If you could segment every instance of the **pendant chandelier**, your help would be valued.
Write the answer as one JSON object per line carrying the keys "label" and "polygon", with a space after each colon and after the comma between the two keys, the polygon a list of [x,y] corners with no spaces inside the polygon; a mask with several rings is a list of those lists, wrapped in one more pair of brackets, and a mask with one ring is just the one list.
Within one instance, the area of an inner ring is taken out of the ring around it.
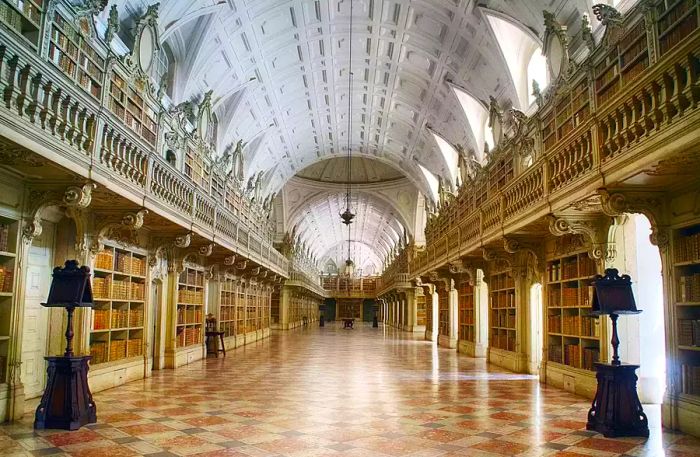
{"label": "pendant chandelier", "polygon": [[351,148],[352,128],[352,79],[353,75],[352,68],[352,46],[353,24],[353,2],[350,0],[349,54],[348,77],[348,103],[347,120],[348,124],[347,129],[347,157],[346,155],[347,167],[346,196],[346,207],[344,212],[340,216],[343,224],[347,226],[348,233],[347,256],[345,263],[345,275],[352,276],[354,272],[354,263],[351,257],[351,239],[350,226],[355,216],[351,209],[351,185],[352,175],[351,166],[352,152]]}

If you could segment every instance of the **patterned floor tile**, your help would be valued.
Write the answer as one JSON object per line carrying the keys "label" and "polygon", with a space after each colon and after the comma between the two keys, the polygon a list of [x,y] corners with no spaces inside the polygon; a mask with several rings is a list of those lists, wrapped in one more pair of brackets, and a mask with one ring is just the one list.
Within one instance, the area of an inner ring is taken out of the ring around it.
{"label": "patterned floor tile", "polygon": [[263,344],[228,351],[227,357],[200,361],[176,370],[155,371],[151,378],[95,394],[99,422],[75,432],[51,430],[32,431],[32,415],[16,423],[0,425],[0,456],[22,457],[57,455],[85,457],[173,456],[236,457],[455,457],[541,456],[652,457],[660,456],[687,457],[700,455],[699,439],[660,430],[658,415],[650,415],[650,439],[630,438],[610,440],[584,429],[590,401],[540,383],[535,376],[515,374],[428,343],[412,335],[364,326],[345,332],[331,324],[322,329],[314,328],[276,334]]}

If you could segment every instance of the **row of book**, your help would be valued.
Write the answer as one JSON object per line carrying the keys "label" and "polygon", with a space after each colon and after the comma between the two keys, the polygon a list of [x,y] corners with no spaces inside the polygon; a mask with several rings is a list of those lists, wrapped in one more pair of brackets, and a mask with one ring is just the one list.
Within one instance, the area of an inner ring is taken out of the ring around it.
{"label": "row of book", "polygon": [[504,350],[513,351],[515,350],[515,336],[502,333],[492,335],[491,342],[491,346],[495,348]]}
{"label": "row of book", "polygon": [[688,274],[680,275],[678,281],[678,300],[683,303],[690,302],[700,302],[700,273],[695,273],[693,274]]}
{"label": "row of book", "polygon": [[475,331],[473,327],[469,326],[462,326],[460,329],[459,338],[460,340],[465,341],[469,341],[473,342],[475,339]]}
{"label": "row of book", "polygon": [[220,331],[223,331],[226,337],[235,335],[235,323],[233,322],[222,322],[220,325]]}
{"label": "row of book", "polygon": [[22,15],[17,12],[10,6],[0,1],[0,19],[9,26],[19,32],[22,28]]}
{"label": "row of book", "polygon": [[204,304],[204,295],[202,290],[189,290],[184,288],[180,288],[178,292],[178,299],[179,303],[198,304]]}
{"label": "row of book", "polygon": [[659,41],[661,54],[663,55],[678,44],[692,33],[698,26],[697,9],[683,19],[674,27],[664,32],[663,36],[660,37]]}
{"label": "row of book", "polygon": [[9,231],[10,227],[8,224],[4,224],[0,223],[0,251],[6,252],[10,250],[9,243]]}
{"label": "row of book", "polygon": [[682,236],[675,239],[674,246],[674,256],[675,262],[683,262],[700,261],[700,233],[690,235]]}
{"label": "row of book", "polygon": [[14,271],[5,267],[0,266],[0,292],[12,292],[13,288],[14,278]]}
{"label": "row of book", "polygon": [[7,364],[7,360],[5,356],[0,356],[0,383],[4,382],[5,380],[5,371]]}
{"label": "row of book", "polygon": [[122,272],[127,274],[145,276],[146,270],[146,263],[145,258],[136,257],[129,254],[117,251],[116,254],[116,271]]}
{"label": "row of book", "polygon": [[234,320],[236,312],[235,313],[236,308],[232,306],[224,305],[222,304],[220,308],[220,320],[223,321],[227,321]]}
{"label": "row of book", "polygon": [[139,328],[143,326],[143,309],[119,310],[121,309],[93,309],[93,330],[119,329],[126,328]]}
{"label": "row of book", "polygon": [[202,338],[201,335],[201,327],[188,327],[181,330],[177,336],[177,343],[178,347],[183,347],[201,343]]}
{"label": "row of book", "polygon": [[491,308],[510,308],[515,307],[515,291],[496,292],[492,292],[490,295],[491,301]]}
{"label": "row of book", "polygon": [[102,92],[102,88],[98,81],[86,73],[81,69],[79,73],[78,84],[79,82],[80,86],[94,97],[100,100]]}
{"label": "row of book", "polygon": [[700,346],[700,319],[678,319],[678,344],[682,346]]}
{"label": "row of book", "polygon": [[180,274],[179,281],[182,285],[183,284],[198,286],[203,286],[204,277],[202,272],[198,272],[197,270],[186,269]]}
{"label": "row of book", "polygon": [[465,310],[463,309],[459,311],[460,321],[461,324],[472,325],[474,324],[474,310],[472,309],[467,309]]}
{"label": "row of book", "polygon": [[681,381],[682,389],[683,393],[691,395],[700,395],[700,366],[696,366],[683,364],[681,367]]}
{"label": "row of book", "polygon": [[595,318],[586,316],[577,316],[579,315],[569,316],[565,315],[560,317],[561,316],[557,314],[548,316],[548,329],[550,333],[562,333],[567,335],[571,335],[593,337],[600,337],[600,329],[599,320]]}
{"label": "row of book", "polygon": [[515,313],[503,312],[492,312],[492,326],[512,328],[515,328]]}
{"label": "row of book", "polygon": [[569,344],[565,345],[555,344],[551,344],[548,348],[548,360],[553,362],[562,364],[577,368],[582,368],[588,370],[594,370],[594,363],[599,362],[600,354],[598,347],[584,347],[581,351],[581,346],[577,344]]}
{"label": "row of book", "polygon": [[97,253],[95,259],[95,268],[106,270],[113,270],[114,266],[114,261],[113,252],[110,250],[102,250]]}
{"label": "row of book", "polygon": [[203,311],[200,309],[187,308],[180,306],[178,308],[177,319],[177,323],[181,325],[184,324],[191,324],[196,323],[198,324],[203,322]]}
{"label": "row of book", "polygon": [[491,281],[489,285],[492,290],[504,289],[511,288],[515,288],[515,283],[514,279],[506,274],[499,274],[501,275],[492,276]]}

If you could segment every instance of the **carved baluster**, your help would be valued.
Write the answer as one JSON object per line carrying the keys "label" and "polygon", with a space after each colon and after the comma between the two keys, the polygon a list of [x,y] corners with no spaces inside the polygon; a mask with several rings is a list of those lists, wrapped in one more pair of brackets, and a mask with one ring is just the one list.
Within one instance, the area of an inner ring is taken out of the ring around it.
{"label": "carved baluster", "polygon": [[41,89],[43,93],[42,100],[41,108],[39,112],[39,118],[41,123],[42,129],[46,129],[47,125],[47,119],[50,119],[51,114],[52,82],[48,80],[42,87]]}
{"label": "carved baluster", "polygon": [[67,125],[68,107],[70,106],[71,98],[71,94],[66,94],[65,98],[61,100],[57,114],[56,129],[56,133],[60,139],[65,140],[65,132]]}
{"label": "carved baluster", "polygon": [[8,109],[12,109],[15,102],[14,99],[17,88],[17,75],[19,63],[19,58],[16,54],[8,60],[7,65],[7,83],[3,92],[3,97],[5,105]]}
{"label": "carved baluster", "polygon": [[[85,140],[87,137],[87,118],[88,120],[87,108],[77,110],[77,123],[76,125],[74,142],[81,151],[85,151],[84,146]],[[75,108],[78,108],[77,103]]]}
{"label": "carved baluster", "polygon": [[683,65],[676,63],[673,69],[677,87],[677,94],[678,102],[677,106],[680,116],[683,116],[685,110],[691,106],[691,100],[692,94],[689,93],[690,83],[689,69]]}
{"label": "carved baluster", "polygon": [[28,87],[30,80],[31,65],[27,64],[18,71],[17,78],[17,92],[16,107],[17,113],[21,118],[25,113],[25,105],[28,105]]}
{"label": "carved baluster", "polygon": [[36,115],[40,105],[42,74],[37,72],[31,79],[29,93],[29,101],[27,105],[26,112],[28,114],[30,122],[34,123],[36,120]]}
{"label": "carved baluster", "polygon": [[663,114],[663,122],[668,124],[672,122],[674,117],[677,113],[677,109],[674,103],[676,98],[676,89],[677,91],[676,83],[669,73],[664,73],[662,76],[663,83],[662,88],[662,102],[661,107]]}
{"label": "carved baluster", "polygon": [[695,54],[688,54],[687,59],[688,73],[687,96],[691,103],[691,107],[695,109],[700,101],[700,79],[698,73],[700,73],[700,60]]}

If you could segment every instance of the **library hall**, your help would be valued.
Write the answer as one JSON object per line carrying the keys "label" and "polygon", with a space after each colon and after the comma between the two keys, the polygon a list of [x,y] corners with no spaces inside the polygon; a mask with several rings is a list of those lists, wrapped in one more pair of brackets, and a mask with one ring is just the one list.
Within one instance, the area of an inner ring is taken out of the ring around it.
{"label": "library hall", "polygon": [[174,457],[499,457],[700,457],[700,0],[63,0],[0,0],[0,455],[4,457]]}

